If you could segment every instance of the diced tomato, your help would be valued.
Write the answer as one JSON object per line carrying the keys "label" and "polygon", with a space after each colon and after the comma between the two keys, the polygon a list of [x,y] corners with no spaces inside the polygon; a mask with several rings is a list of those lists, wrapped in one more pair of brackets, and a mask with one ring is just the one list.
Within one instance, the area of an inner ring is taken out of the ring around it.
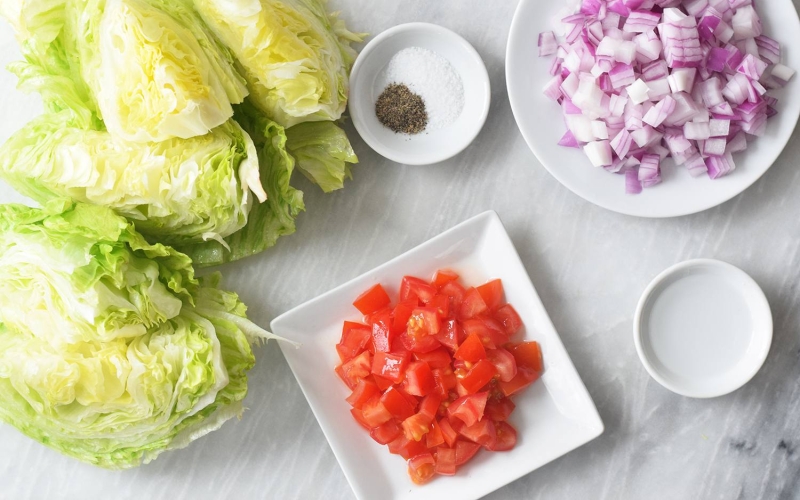
{"label": "diced tomato", "polygon": [[481,359],[473,366],[467,374],[460,382],[463,388],[466,390],[467,394],[473,394],[477,392],[488,383],[497,373],[497,371],[493,364],[484,359]]}
{"label": "diced tomato", "polygon": [[372,325],[372,329],[371,333],[373,345],[376,352],[390,352],[392,343],[394,336],[391,330],[392,319],[391,318],[391,312],[387,310],[383,310],[371,317],[370,320]]}
{"label": "diced tomato", "polygon": [[370,428],[374,428],[388,421],[392,418],[392,415],[383,404],[380,397],[375,396],[365,403],[361,409],[364,421]]}
{"label": "diced tomato", "polygon": [[452,359],[446,349],[440,347],[438,349],[425,353],[415,353],[414,356],[417,360],[426,362],[432,369],[451,367]]}
{"label": "diced tomato", "polygon": [[530,341],[509,345],[508,349],[516,360],[518,367],[526,367],[538,373],[543,372],[543,365],[541,349],[539,343],[535,341]]}
{"label": "diced tomato", "polygon": [[456,455],[456,459],[455,461],[457,467],[471,460],[480,449],[480,445],[466,440],[458,440],[455,447]]}
{"label": "diced tomato", "polygon": [[376,352],[372,364],[372,373],[390,380],[395,383],[402,382],[407,364],[409,359],[407,355],[392,354],[384,352]]}
{"label": "diced tomato", "polygon": [[441,288],[440,293],[450,298],[450,304],[451,310],[456,311],[460,308],[462,302],[466,292],[466,289],[456,281],[453,281],[448,283]]}
{"label": "diced tomato", "polygon": [[410,336],[418,339],[426,336],[437,335],[440,329],[441,320],[437,309],[429,307],[417,308],[413,310],[407,324],[407,331]]}
{"label": "diced tomato", "polygon": [[485,408],[488,397],[488,392],[484,392],[475,394],[463,396],[452,402],[448,407],[448,416],[460,419],[465,425],[469,426],[474,424],[482,418],[484,413]]}
{"label": "diced tomato", "polygon": [[451,448],[441,447],[441,446],[437,448],[435,455],[436,463],[435,468],[435,472],[442,475],[455,475],[456,471],[456,450]]}
{"label": "diced tomato", "polygon": [[438,427],[440,428],[443,438],[449,447],[452,447],[456,440],[458,435],[447,418],[443,418],[438,421]]}
{"label": "diced tomato", "polygon": [[494,309],[502,303],[504,292],[501,280],[500,279],[496,279],[486,283],[486,284],[476,287],[486,305],[490,310]]}
{"label": "diced tomato", "polygon": [[439,333],[436,337],[440,343],[450,349],[450,351],[455,352],[462,341],[464,337],[460,326],[456,320],[451,319],[445,322]]}
{"label": "diced tomato", "polygon": [[441,288],[448,283],[455,281],[459,279],[459,275],[451,270],[446,269],[442,269],[437,271],[433,279],[432,285],[438,288]]}
{"label": "diced tomato", "polygon": [[435,473],[435,461],[431,453],[425,453],[416,456],[408,460],[408,473],[411,479],[416,484],[421,485],[430,481],[433,477]]}
{"label": "diced tomato", "polygon": [[405,276],[402,280],[400,290],[400,300],[404,302],[408,299],[415,296],[422,302],[425,304],[429,303],[437,293],[436,288],[422,280],[421,279],[409,276]]}
{"label": "diced tomato", "polygon": [[430,431],[431,418],[421,413],[417,413],[403,420],[402,427],[405,437],[410,440],[419,441]]}
{"label": "diced tomato", "polygon": [[413,310],[418,307],[418,299],[413,299],[408,301],[399,303],[392,312],[392,333],[399,335],[407,330],[407,324]]}
{"label": "diced tomato", "polygon": [[430,430],[426,436],[426,445],[430,450],[444,444],[445,441],[440,427],[437,421],[435,419],[430,422]]}
{"label": "diced tomato", "polygon": [[407,332],[404,332],[399,335],[398,340],[399,340],[403,350],[409,351],[415,353],[421,353],[430,352],[442,346],[435,336],[425,336],[418,338],[408,334]]}
{"label": "diced tomato", "polygon": [[357,387],[359,380],[369,375],[371,363],[371,355],[367,350],[336,368],[336,372],[348,386],[351,390]]}
{"label": "diced tomato", "polygon": [[435,388],[435,380],[432,371],[427,363],[420,361],[414,361],[408,365],[403,385],[404,389],[410,394],[416,396],[425,396],[432,392]]}
{"label": "diced tomato", "polygon": [[380,284],[376,284],[358,297],[353,303],[353,304],[362,314],[367,315],[387,306],[390,304],[390,298],[384,289]]}
{"label": "diced tomato", "polygon": [[515,309],[509,304],[505,304],[498,308],[494,313],[494,317],[502,326],[508,337],[510,337],[516,333],[522,326],[522,321]]}
{"label": "diced tomato", "polygon": [[432,370],[435,382],[435,388],[434,393],[443,399],[447,398],[448,394],[451,389],[455,388],[457,380],[455,375],[450,367],[438,369]]}
{"label": "diced tomato", "polygon": [[458,360],[467,361],[473,363],[486,358],[486,351],[483,344],[477,334],[472,334],[467,336],[463,343],[459,347],[454,354],[454,358]]}
{"label": "diced tomato", "polygon": [[507,342],[508,338],[500,325],[493,320],[484,316],[474,318],[462,321],[462,327],[466,336],[474,334],[478,336],[486,348],[492,349]]}
{"label": "diced tomato", "polygon": [[435,310],[436,310],[441,318],[448,318],[450,315],[450,298],[445,295],[441,294],[437,294],[431,301],[427,306]]}
{"label": "diced tomato", "polygon": [[385,445],[393,441],[402,434],[402,430],[397,420],[392,419],[376,427],[370,431],[370,435],[374,440],[380,444]]}
{"label": "diced tomato", "polygon": [[516,376],[517,372],[517,365],[514,356],[508,351],[502,348],[487,350],[487,359],[493,364],[497,371],[500,380],[504,382],[508,382]]}
{"label": "diced tomato", "polygon": [[459,434],[472,441],[479,444],[485,448],[490,449],[496,445],[497,439],[496,428],[493,422],[489,419],[484,419],[471,425],[462,427],[459,431]]}
{"label": "diced tomato", "polygon": [[537,372],[525,366],[518,365],[518,371],[516,376],[509,382],[498,382],[498,386],[506,397],[510,396],[529,386],[539,378],[540,374]]}
{"label": "diced tomato", "polygon": [[495,422],[496,439],[494,445],[486,447],[491,451],[507,451],[513,449],[517,441],[517,432],[509,423],[502,421],[500,422]]}
{"label": "diced tomato", "polygon": [[431,419],[436,417],[440,407],[442,399],[436,395],[429,395],[424,398],[420,404],[419,408],[418,413],[422,414]]}
{"label": "diced tomato", "polygon": [[354,418],[357,422],[360,425],[367,430],[370,431],[372,430],[372,427],[368,424],[364,418],[363,413],[360,409],[355,408],[351,408],[351,413]]}
{"label": "diced tomato", "polygon": [[389,415],[402,421],[414,414],[416,411],[416,405],[410,402],[408,398],[402,394],[399,390],[393,387],[390,387],[379,397],[382,404],[387,411]]}
{"label": "diced tomato", "polygon": [[388,445],[390,453],[399,455],[407,460],[417,455],[427,452],[427,448],[424,443],[407,439],[404,434],[402,434]]}
{"label": "diced tomato", "polygon": [[419,406],[420,398],[419,398],[406,392],[401,383],[401,385],[394,386],[395,390],[397,390],[415,409]]}
{"label": "diced tomato", "polygon": [[381,390],[379,391],[384,391],[393,385],[392,381],[383,377],[373,374],[372,376],[373,380],[377,386]]}
{"label": "diced tomato", "polygon": [[485,417],[497,422],[502,422],[507,420],[515,408],[515,405],[511,399],[504,397],[498,400],[490,399],[487,402],[484,412]]}
{"label": "diced tomato", "polygon": [[464,320],[469,319],[484,313],[489,309],[481,296],[481,294],[474,288],[468,288],[465,293],[462,301],[458,309],[458,315],[459,319]]}
{"label": "diced tomato", "polygon": [[377,385],[373,381],[366,379],[360,379],[357,386],[346,400],[349,403],[355,408],[360,408],[370,399],[381,392]]}
{"label": "diced tomato", "polygon": [[342,362],[345,362],[359,354],[369,344],[371,337],[371,331],[369,327],[362,324],[346,321],[344,323],[342,336],[340,341],[336,348]]}

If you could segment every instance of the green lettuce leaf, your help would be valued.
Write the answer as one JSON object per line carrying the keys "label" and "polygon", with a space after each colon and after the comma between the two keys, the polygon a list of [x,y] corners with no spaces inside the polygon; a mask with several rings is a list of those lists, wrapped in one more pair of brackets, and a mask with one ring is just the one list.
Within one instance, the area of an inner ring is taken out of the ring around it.
{"label": "green lettuce leaf", "polygon": [[350,164],[358,163],[358,159],[344,131],[333,122],[309,122],[293,126],[286,130],[287,139],[286,147],[296,160],[298,170],[304,174],[308,179],[317,184],[326,193],[343,188],[345,178],[352,179]]}
{"label": "green lettuce leaf", "polygon": [[0,418],[29,436],[71,457],[106,468],[128,468],[153,459],[165,450],[182,447],[242,412],[242,403],[247,391],[247,372],[255,362],[249,345],[256,339],[272,337],[246,319],[245,308],[235,294],[218,289],[219,275],[202,280],[195,279],[190,259],[169,247],[150,244],[126,221],[107,208],[56,200],[39,209],[13,205],[0,206]]}
{"label": "green lettuce leaf", "polygon": [[195,8],[220,40],[233,51],[244,70],[253,103],[270,118],[286,127],[308,121],[337,120],[345,110],[349,86],[349,71],[356,54],[349,43],[361,41],[362,35],[350,32],[335,14],[328,14],[322,0],[194,0]]}

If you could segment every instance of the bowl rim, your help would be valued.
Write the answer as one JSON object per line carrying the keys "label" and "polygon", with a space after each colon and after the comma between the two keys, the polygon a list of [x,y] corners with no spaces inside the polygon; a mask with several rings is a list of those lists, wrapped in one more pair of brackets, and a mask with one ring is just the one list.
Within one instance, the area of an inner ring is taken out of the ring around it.
{"label": "bowl rim", "polygon": [[[633,334],[636,351],[641,362],[650,376],[665,388],[677,394],[688,397],[702,399],[718,397],[734,392],[749,382],[762,367],[770,351],[773,335],[773,320],[770,306],[762,289],[752,277],[740,268],[721,260],[705,258],[698,258],[680,262],[669,267],[657,275],[648,285],[638,301],[633,322]],[[764,347],[760,349],[747,350],[743,358],[753,362],[752,366],[736,369],[728,382],[715,390],[702,390],[691,384],[674,383],[667,377],[663,376],[661,372],[650,359],[644,349],[642,338],[644,333],[642,323],[644,311],[657,289],[670,278],[683,271],[704,267],[710,266],[741,279],[742,287],[747,293],[747,300],[751,310],[761,310],[764,314],[765,322],[762,327],[753,331],[753,338],[760,337]]]}
{"label": "bowl rim", "polygon": [[[442,162],[459,154],[471,144],[483,128],[491,106],[491,83],[485,64],[476,49],[458,33],[437,24],[422,22],[411,22],[393,26],[380,33],[367,43],[358,55],[350,73],[350,92],[362,74],[361,70],[365,62],[378,47],[389,39],[399,34],[416,30],[438,35],[458,46],[467,53],[484,88],[481,113],[479,118],[470,129],[470,133],[462,135],[455,141],[450,142],[458,145],[452,149],[440,148],[424,156],[416,155],[411,159],[401,150],[390,148],[376,140],[360,117],[362,99],[347,98],[350,116],[357,131],[366,144],[383,157],[395,162],[413,166],[428,165]],[[357,111],[353,112],[354,106]]]}

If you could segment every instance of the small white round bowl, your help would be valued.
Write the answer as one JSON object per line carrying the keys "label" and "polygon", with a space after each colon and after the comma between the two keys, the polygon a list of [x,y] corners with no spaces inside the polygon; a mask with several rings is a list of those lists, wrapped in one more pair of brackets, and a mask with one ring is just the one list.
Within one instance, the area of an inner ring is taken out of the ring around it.
{"label": "small white round bowl", "polygon": [[696,398],[711,398],[730,393],[747,383],[763,365],[771,346],[773,327],[771,311],[764,293],[755,281],[743,271],[727,263],[709,259],[697,259],[676,264],[660,274],[649,284],[638,304],[634,320],[634,340],[637,352],[648,373],[664,387],[680,395]]}
{"label": "small white round bowl", "polygon": [[[437,25],[425,23],[409,23],[396,26],[383,32],[370,41],[360,53],[353,67],[350,78],[349,109],[355,128],[369,146],[383,156],[396,162],[411,165],[426,165],[440,162],[450,158],[464,150],[479,133],[487,117],[490,104],[490,83],[487,71],[479,54],[464,38],[449,30]],[[375,103],[383,88],[379,88],[381,73],[392,57],[399,51],[411,47],[420,47],[434,52],[447,59],[462,79],[464,91],[464,107],[459,117],[450,125],[441,129],[429,130],[413,135],[395,133],[381,124],[375,113]]]}

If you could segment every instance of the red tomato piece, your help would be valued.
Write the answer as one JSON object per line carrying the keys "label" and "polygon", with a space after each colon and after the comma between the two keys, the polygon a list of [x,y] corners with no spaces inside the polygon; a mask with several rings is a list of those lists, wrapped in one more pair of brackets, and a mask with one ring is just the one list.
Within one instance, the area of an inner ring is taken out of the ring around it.
{"label": "red tomato piece", "polygon": [[459,319],[464,320],[472,318],[484,313],[489,309],[481,296],[481,294],[474,288],[468,288],[465,293],[462,301],[458,309],[458,315]]}
{"label": "red tomato piece", "polygon": [[455,447],[456,455],[456,466],[462,465],[470,460],[480,450],[480,445],[466,440],[458,440]]}
{"label": "red tomato piece", "polygon": [[413,403],[397,389],[393,387],[389,387],[380,397],[380,401],[389,414],[395,418],[402,421],[414,414],[416,410],[416,405]]}
{"label": "red tomato piece", "polygon": [[453,352],[457,350],[464,337],[462,329],[456,320],[451,319],[445,322],[439,333],[436,336],[437,340]]}
{"label": "red tomato piece", "polygon": [[496,428],[493,422],[489,419],[484,419],[471,425],[462,427],[459,431],[459,434],[472,441],[479,444],[487,449],[491,449],[496,446],[497,440]]}
{"label": "red tomato piece", "polygon": [[394,336],[391,327],[392,323],[391,312],[387,310],[383,310],[370,317],[372,328],[371,333],[374,351],[386,352],[390,352]]}
{"label": "red tomato piece", "polygon": [[376,352],[372,364],[372,373],[390,380],[394,383],[399,383],[403,380],[409,357],[404,354],[392,354],[384,352]]}
{"label": "red tomato piece", "polygon": [[418,301],[415,299],[408,301],[399,303],[392,312],[392,325],[391,329],[393,334],[398,335],[406,331],[409,318],[414,309],[418,308]]}
{"label": "red tomato piece", "polygon": [[408,473],[411,479],[416,484],[421,485],[430,481],[433,477],[435,473],[435,461],[431,453],[425,453],[416,456],[408,460]]}
{"label": "red tomato piece", "polygon": [[403,458],[407,460],[417,455],[424,453],[428,451],[424,443],[419,442],[407,439],[404,434],[402,434],[388,445],[390,453],[402,456]]}
{"label": "red tomato piece", "polygon": [[488,392],[483,392],[475,394],[460,397],[450,404],[447,411],[449,417],[461,420],[465,425],[469,426],[473,425],[480,420],[483,416],[488,397]]}
{"label": "red tomato piece", "polygon": [[410,394],[416,396],[425,396],[435,390],[435,380],[432,371],[428,364],[422,361],[416,361],[409,364],[406,370],[405,380],[403,382],[405,390]]}
{"label": "red tomato piece", "polygon": [[369,375],[371,363],[371,355],[367,350],[357,356],[337,367],[336,371],[350,389],[355,389],[357,387],[359,380]]}
{"label": "red tomato piece", "polygon": [[431,418],[421,413],[417,413],[403,420],[402,427],[405,437],[410,440],[419,441],[430,431]]}
{"label": "red tomato piece", "polygon": [[369,400],[381,392],[377,385],[374,382],[367,379],[360,379],[357,386],[346,400],[349,403],[355,408],[360,408]]}
{"label": "red tomato piece", "polygon": [[491,381],[493,377],[497,374],[497,371],[493,364],[488,361],[489,360],[482,359],[475,364],[460,382],[463,388],[466,390],[467,394],[474,394]]}
{"label": "red tomato piece", "polygon": [[351,413],[357,423],[370,432],[372,429],[369,425],[364,418],[363,413],[360,409],[355,408],[351,408]]}
{"label": "red tomato piece", "polygon": [[417,360],[426,362],[432,369],[451,367],[452,359],[446,349],[440,347],[438,349],[425,353],[415,353],[414,356]]}
{"label": "red tomato piece", "polygon": [[407,331],[409,335],[418,339],[424,337],[438,334],[441,326],[441,320],[438,311],[434,308],[426,307],[424,308],[418,308],[413,310],[407,324]]}
{"label": "red tomato piece", "polygon": [[451,448],[441,447],[441,446],[437,448],[435,455],[436,463],[435,468],[435,472],[442,475],[455,475],[456,471],[456,450]]}
{"label": "red tomato piece", "polygon": [[455,359],[473,363],[486,358],[486,351],[483,344],[478,335],[473,333],[467,336],[463,343],[459,346],[454,355]]}
{"label": "red tomato piece", "polygon": [[441,429],[437,421],[435,419],[430,422],[430,430],[426,436],[426,445],[429,449],[433,449],[441,445],[445,442]]}
{"label": "red tomato piece", "polygon": [[445,269],[441,269],[436,272],[432,281],[432,285],[438,288],[441,288],[448,283],[459,279],[459,275],[455,272],[451,270]]}
{"label": "red tomato piece", "polygon": [[509,382],[498,382],[498,386],[504,395],[508,397],[516,393],[529,386],[539,378],[540,374],[530,368],[518,365],[518,371],[516,376]]}
{"label": "red tomato piece", "polygon": [[432,370],[435,382],[435,388],[434,393],[443,399],[447,398],[450,390],[456,387],[457,380],[455,375],[450,367],[438,369]]}
{"label": "red tomato piece", "polygon": [[508,349],[516,360],[518,367],[526,367],[538,373],[543,372],[543,364],[541,348],[538,342],[533,341],[532,341],[509,345]]}
{"label": "red tomato piece", "polygon": [[381,392],[382,392],[389,388],[393,386],[393,382],[390,380],[380,376],[373,374],[372,376],[373,380]]}
{"label": "red tomato piece", "polygon": [[440,347],[441,343],[433,336],[425,336],[418,338],[412,336],[405,332],[404,332],[399,335],[398,339],[403,350],[415,353],[423,353],[432,351]]}
{"label": "red tomato piece", "polygon": [[486,448],[492,451],[507,451],[513,449],[517,441],[517,432],[509,423],[502,421],[500,422],[495,422],[495,428],[496,436],[495,443],[491,446]]}
{"label": "red tomato piece", "polygon": [[458,435],[447,418],[443,418],[438,421],[438,426],[442,434],[443,438],[449,447],[453,447]]}
{"label": "red tomato piece", "polygon": [[484,413],[485,418],[489,418],[496,422],[502,422],[507,420],[515,408],[515,405],[511,399],[504,397],[498,400],[492,399],[487,401]]}
{"label": "red tomato piece", "polygon": [[517,372],[517,365],[514,356],[508,351],[502,348],[487,350],[487,359],[493,364],[497,371],[500,380],[504,382],[508,382],[516,376]]}
{"label": "red tomato piece", "polygon": [[523,326],[522,321],[515,309],[509,304],[505,304],[498,308],[494,313],[494,317],[502,326],[507,336],[510,337],[516,333]]}
{"label": "red tomato piece", "polygon": [[402,430],[396,419],[392,419],[376,427],[370,431],[370,436],[377,442],[382,445],[388,444],[394,440],[402,434]]}
{"label": "red tomato piece", "polygon": [[364,350],[371,340],[371,331],[369,327],[365,325],[357,323],[345,321],[344,323],[342,336],[340,341],[336,348],[342,362],[345,362],[354,357]]}
{"label": "red tomato piece", "polygon": [[409,276],[405,276],[401,281],[400,294],[400,299],[403,303],[410,298],[416,296],[422,303],[426,304],[430,302],[436,294],[437,292],[436,288],[421,279]]}
{"label": "red tomato piece", "polygon": [[435,418],[439,410],[442,400],[441,398],[436,395],[429,395],[424,398],[421,403],[419,407],[418,413],[422,414],[431,419]]}
{"label": "red tomato piece", "polygon": [[380,397],[375,396],[363,405],[361,410],[364,422],[371,428],[374,428],[388,421],[392,418],[392,415],[382,403]]}
{"label": "red tomato piece", "polygon": [[390,304],[390,298],[384,289],[380,284],[376,284],[358,297],[353,303],[353,304],[362,314],[367,315],[387,306]]}
{"label": "red tomato piece", "polygon": [[502,283],[500,279],[496,279],[476,288],[487,307],[491,310],[494,309],[502,303],[504,292]]}
{"label": "red tomato piece", "polygon": [[461,285],[455,281],[451,281],[441,288],[440,293],[450,298],[450,306],[452,311],[457,311],[460,307],[466,292],[466,289]]}
{"label": "red tomato piece", "polygon": [[431,301],[427,306],[435,310],[436,310],[441,318],[448,318],[450,315],[451,306],[450,308],[450,298],[445,295],[441,294],[437,294]]}

